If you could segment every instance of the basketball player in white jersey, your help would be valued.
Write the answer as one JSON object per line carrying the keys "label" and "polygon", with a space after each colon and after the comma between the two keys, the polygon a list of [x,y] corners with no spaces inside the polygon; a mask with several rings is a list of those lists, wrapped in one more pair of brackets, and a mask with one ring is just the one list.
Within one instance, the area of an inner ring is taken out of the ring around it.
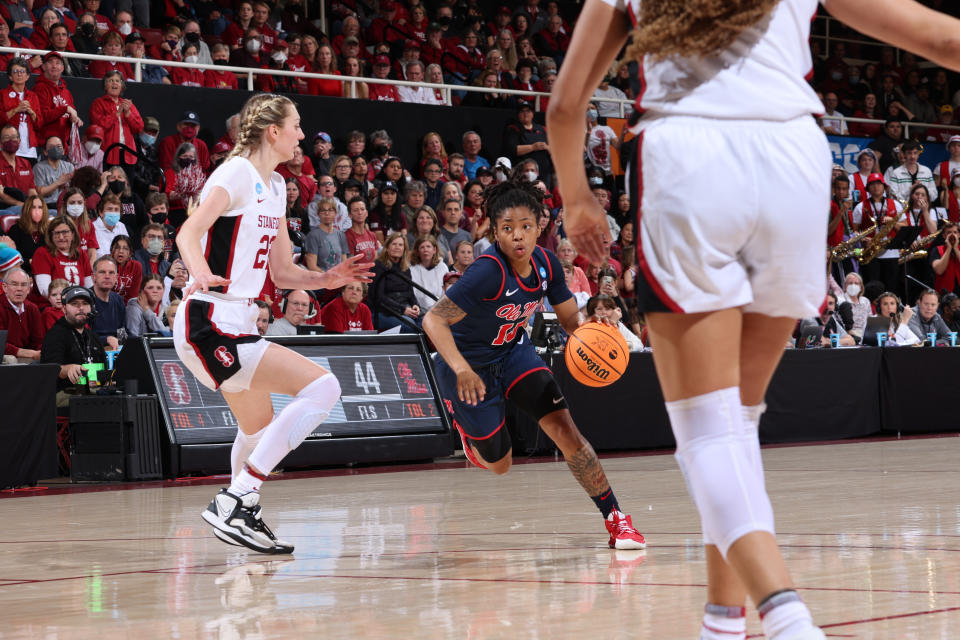
{"label": "basketball player in white jersey", "polygon": [[[807,39],[817,0],[587,0],[550,102],[547,121],[550,146],[565,207],[567,235],[589,260],[600,261],[610,240],[602,211],[592,197],[581,163],[585,126],[581,115],[593,91],[635,27],[629,57],[640,58],[634,130],[639,136],[638,152],[628,171],[628,184],[637,207],[637,300],[648,321],[655,362],[678,447],[676,456],[700,515],[707,558],[708,602],[700,639],[744,639],[746,595],[758,606],[767,639],[808,640],[825,638],[795,590],[774,536],[773,513],[765,488],[757,431],[766,389],[797,318],[815,315],[824,298],[824,253],[830,197],[831,153],[812,116],[824,109],[805,79],[813,68]],[[824,0],[829,13],[862,32],[913,51],[943,66],[960,69],[960,23],[909,0]]]}
{"label": "basketball player in white jersey", "polygon": [[[354,280],[370,281],[372,263],[361,263],[362,255],[351,258],[324,273],[303,270],[294,264],[285,215],[286,192],[283,178],[272,169],[291,158],[303,134],[295,104],[285,96],[258,94],[248,100],[241,113],[240,133],[236,146],[221,166],[210,176],[201,192],[199,205],[182,226],[176,241],[192,279],[174,322],[174,342],[179,357],[203,385],[221,392],[240,425],[231,456],[233,479],[229,488],[221,490],[202,514],[219,539],[264,553],[292,553],[293,545],[278,539],[262,519],[259,502],[259,487],[275,466],[322,422],[341,396],[336,376],[296,352],[261,339],[256,328],[259,307],[254,302],[265,282],[267,266],[277,287],[291,289],[334,289]],[[270,393],[291,395],[295,399],[274,418]]]}

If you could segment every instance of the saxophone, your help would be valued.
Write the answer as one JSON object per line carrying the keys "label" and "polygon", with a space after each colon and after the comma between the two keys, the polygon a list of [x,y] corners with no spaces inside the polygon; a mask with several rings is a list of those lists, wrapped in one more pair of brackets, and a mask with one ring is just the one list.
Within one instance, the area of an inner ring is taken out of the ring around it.
{"label": "saxophone", "polygon": [[867,264],[885,251],[887,246],[892,240],[889,235],[906,211],[906,202],[898,198],[902,206],[900,213],[887,222],[882,223],[878,225],[875,222],[876,229],[876,233],[869,247],[864,250],[858,258],[860,264]]}
{"label": "saxophone", "polygon": [[876,231],[878,225],[874,224],[864,230],[856,233],[846,240],[839,243],[830,250],[830,258],[831,262],[840,262],[848,258],[853,257],[859,258],[863,250],[859,247],[855,246],[859,243],[867,236]]}
{"label": "saxophone", "polygon": [[901,249],[898,263],[901,264],[915,260],[925,258],[928,254],[928,249],[942,232],[943,226],[935,232],[917,240],[908,248]]}

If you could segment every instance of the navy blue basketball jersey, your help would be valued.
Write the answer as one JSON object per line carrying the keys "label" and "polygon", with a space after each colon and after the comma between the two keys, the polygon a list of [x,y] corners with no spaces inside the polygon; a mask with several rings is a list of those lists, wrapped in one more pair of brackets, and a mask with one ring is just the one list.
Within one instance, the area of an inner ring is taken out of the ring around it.
{"label": "navy blue basketball jersey", "polygon": [[524,338],[524,327],[539,307],[544,296],[555,306],[571,298],[559,260],[553,253],[537,245],[532,253],[533,271],[525,278],[520,278],[495,243],[478,257],[459,280],[447,290],[445,295],[468,315],[450,327],[459,351],[472,366],[484,366],[497,361],[506,356],[513,344]]}

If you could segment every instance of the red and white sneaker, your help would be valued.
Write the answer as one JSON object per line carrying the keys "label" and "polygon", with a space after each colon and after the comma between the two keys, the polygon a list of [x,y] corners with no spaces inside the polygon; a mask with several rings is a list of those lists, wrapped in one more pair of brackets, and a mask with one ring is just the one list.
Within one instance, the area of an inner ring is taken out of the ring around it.
{"label": "red and white sneaker", "polygon": [[453,424],[456,428],[460,436],[464,453],[467,458],[471,463],[480,468],[485,469],[488,467],[481,463],[474,453],[472,448],[467,441],[467,437],[461,427],[456,420],[452,420]]}
{"label": "red and white sneaker", "polygon": [[643,535],[636,530],[633,526],[631,517],[614,509],[608,516],[605,522],[606,529],[610,534],[610,538],[608,544],[610,548],[619,549],[645,549],[646,545]]}

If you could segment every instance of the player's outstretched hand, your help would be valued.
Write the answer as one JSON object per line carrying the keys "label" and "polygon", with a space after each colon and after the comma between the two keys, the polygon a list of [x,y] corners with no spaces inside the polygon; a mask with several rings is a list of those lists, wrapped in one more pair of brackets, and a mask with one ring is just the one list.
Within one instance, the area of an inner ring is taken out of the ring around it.
{"label": "player's outstretched hand", "polygon": [[324,273],[324,279],[323,288],[332,289],[336,289],[347,284],[358,280],[367,283],[371,282],[374,274],[371,270],[375,264],[371,262],[361,262],[364,258],[364,254],[359,254],[343,261]]}
{"label": "player's outstretched hand", "polygon": [[231,280],[212,274],[199,274],[194,276],[193,282],[183,296],[186,297],[198,291],[208,292],[211,287],[229,286]]}
{"label": "player's outstretched hand", "polygon": [[609,227],[604,210],[594,197],[589,191],[572,201],[564,201],[564,226],[567,236],[579,253],[592,263],[601,264],[608,254],[608,248],[611,242]]}
{"label": "player's outstretched hand", "polygon": [[461,401],[473,406],[483,401],[485,394],[485,386],[481,378],[472,370],[468,369],[457,374],[457,384],[458,396]]}

